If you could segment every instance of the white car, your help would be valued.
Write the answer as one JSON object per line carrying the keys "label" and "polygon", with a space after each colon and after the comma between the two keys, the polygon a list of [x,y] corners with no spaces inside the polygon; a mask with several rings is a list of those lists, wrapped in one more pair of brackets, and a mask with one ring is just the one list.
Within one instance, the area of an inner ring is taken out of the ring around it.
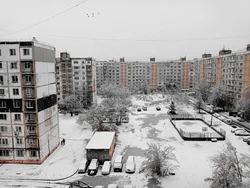
{"label": "white car", "polygon": [[122,188],[133,188],[133,186],[131,185],[124,185],[124,187]]}
{"label": "white car", "polygon": [[97,186],[94,187],[96,188],[105,188],[105,187],[101,185],[97,185]]}
{"label": "white car", "polygon": [[247,137],[243,137],[243,141],[246,142],[248,142],[250,140],[250,136],[245,136]]}
{"label": "white car", "polygon": [[102,167],[102,171],[101,169],[102,175],[106,175],[110,174],[111,166],[111,161],[105,161]]}
{"label": "white car", "polygon": [[107,188],[118,188],[118,185],[116,184],[109,184]]}
{"label": "white car", "polygon": [[237,132],[236,130],[234,134],[237,136],[250,136],[250,133],[245,130],[238,130]]}
{"label": "white car", "polygon": [[241,130],[246,130],[243,128],[237,128],[233,130],[231,130],[232,133],[236,133],[234,132]]}
{"label": "white car", "polygon": [[136,168],[134,157],[135,156],[128,156],[128,158],[126,164],[126,171],[125,169],[126,173],[134,173]]}
{"label": "white car", "polygon": [[117,155],[114,162],[113,166],[114,168],[114,172],[118,171],[122,172],[123,164],[123,156],[121,155]]}

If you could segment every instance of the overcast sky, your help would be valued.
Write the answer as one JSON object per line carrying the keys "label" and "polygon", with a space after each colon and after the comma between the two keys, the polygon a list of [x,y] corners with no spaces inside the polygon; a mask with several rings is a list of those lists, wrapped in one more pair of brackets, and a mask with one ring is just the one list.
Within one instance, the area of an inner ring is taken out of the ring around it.
{"label": "overcast sky", "polygon": [[26,28],[46,19],[82,2],[82,0],[0,0],[1,4],[0,19],[0,39],[28,39],[34,36],[38,40],[52,44],[56,47],[57,55],[62,51],[66,50],[71,53],[71,57],[93,57],[98,60],[118,59],[123,56],[127,60],[149,60],[150,57],[154,57],[158,60],[178,59],[182,56],[187,56],[187,59],[200,58],[202,53],[209,52],[215,55],[224,46],[234,51],[244,49],[250,42],[250,16],[249,12],[250,0],[89,0],[72,9],[49,20],[28,29],[20,30]]}

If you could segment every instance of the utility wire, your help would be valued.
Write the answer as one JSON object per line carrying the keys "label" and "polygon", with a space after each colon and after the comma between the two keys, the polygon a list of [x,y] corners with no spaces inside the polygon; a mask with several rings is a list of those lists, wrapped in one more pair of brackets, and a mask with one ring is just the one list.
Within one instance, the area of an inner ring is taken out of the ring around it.
{"label": "utility wire", "polygon": [[72,9],[78,6],[79,6],[84,3],[88,1],[89,0],[85,0],[83,1],[82,1],[79,3],[75,5],[60,12],[41,21],[34,24],[25,28],[12,32],[8,34],[4,34],[3,36],[11,35],[17,33],[31,28],[41,24],[54,18],[66,12],[67,12]]}

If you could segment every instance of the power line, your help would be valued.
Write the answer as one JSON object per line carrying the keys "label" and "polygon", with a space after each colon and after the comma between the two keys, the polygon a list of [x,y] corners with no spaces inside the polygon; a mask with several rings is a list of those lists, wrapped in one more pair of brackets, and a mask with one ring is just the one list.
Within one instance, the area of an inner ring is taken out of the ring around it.
{"label": "power line", "polygon": [[72,9],[88,1],[89,0],[85,0],[83,1],[82,1],[79,3],[75,5],[60,12],[41,21],[34,24],[25,28],[18,30],[8,34],[2,35],[5,36],[10,35],[26,30],[41,24],[54,18],[66,12],[67,12]]}
{"label": "power line", "polygon": [[191,41],[209,40],[213,40],[230,39],[245,38],[249,38],[250,36],[250,35],[246,36],[239,36],[223,37],[205,38],[196,38],[178,39],[133,39],[111,38],[97,38],[89,37],[91,38],[85,37],[80,37],[66,36],[50,35],[46,35],[46,36],[62,38],[75,39],[89,40],[102,41],[109,41],[132,42],[174,42]]}

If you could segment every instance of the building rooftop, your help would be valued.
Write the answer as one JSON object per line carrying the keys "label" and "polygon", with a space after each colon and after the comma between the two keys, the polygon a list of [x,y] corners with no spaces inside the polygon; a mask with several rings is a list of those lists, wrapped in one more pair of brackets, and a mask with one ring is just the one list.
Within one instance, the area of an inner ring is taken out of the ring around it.
{"label": "building rooftop", "polygon": [[110,147],[112,143],[113,139],[115,135],[115,132],[108,132],[104,131],[100,132],[98,131],[94,133],[94,134],[88,143],[85,149],[110,149]]}

